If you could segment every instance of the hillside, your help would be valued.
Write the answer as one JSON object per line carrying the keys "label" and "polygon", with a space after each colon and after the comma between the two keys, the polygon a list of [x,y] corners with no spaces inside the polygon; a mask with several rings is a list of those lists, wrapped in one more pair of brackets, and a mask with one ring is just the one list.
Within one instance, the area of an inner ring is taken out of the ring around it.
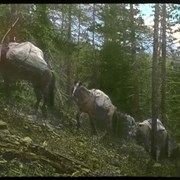
{"label": "hillside", "polygon": [[108,141],[102,137],[104,132],[99,132],[99,136],[91,136],[88,121],[86,117],[82,123],[82,128],[78,133],[76,130],[75,122],[68,122],[65,117],[56,117],[50,113],[48,119],[43,119],[40,114],[38,118],[32,114],[28,116],[28,113],[20,108],[20,105],[8,105],[3,102],[1,103],[0,122],[0,176],[79,176],[179,176],[178,165],[179,167],[178,161],[168,160],[164,160],[161,164],[149,161],[150,157],[141,146],[136,145],[136,143],[119,140]]}

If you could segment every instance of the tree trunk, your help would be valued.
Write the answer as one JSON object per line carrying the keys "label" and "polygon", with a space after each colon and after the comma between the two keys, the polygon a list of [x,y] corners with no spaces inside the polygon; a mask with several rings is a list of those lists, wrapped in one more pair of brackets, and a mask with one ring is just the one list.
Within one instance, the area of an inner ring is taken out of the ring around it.
{"label": "tree trunk", "polygon": [[[78,49],[77,52],[78,50],[77,58],[79,63],[80,46],[80,42],[81,28],[81,8],[79,3],[77,7],[79,11],[78,16],[78,35],[77,40],[78,38],[77,46],[78,44]],[[78,80],[79,78],[78,70],[77,66],[75,66],[73,63],[73,67],[77,67],[76,68],[75,70],[74,68],[75,73],[74,71],[75,77],[74,76],[72,77],[76,79],[74,80]],[[75,61],[74,63],[76,63]]]}
{"label": "tree trunk", "polygon": [[80,39],[80,35],[81,21],[81,13],[80,4],[77,5],[79,6],[77,6],[79,11],[78,16],[78,56],[79,54],[79,47]]}
{"label": "tree trunk", "polygon": [[167,125],[166,118],[166,4],[163,4],[162,15],[162,23],[161,21],[162,27],[162,56],[161,73],[161,83],[162,81],[161,90],[161,120],[163,121],[164,125]]}
{"label": "tree trunk", "polygon": [[159,4],[156,4],[155,7],[155,11],[154,28],[154,34],[153,39],[154,37],[153,48],[153,57],[152,74],[152,133],[151,154],[154,159],[156,159],[157,145],[157,127],[158,109],[158,96],[157,98],[158,92],[158,43],[159,21]]}
{"label": "tree trunk", "polygon": [[[123,27],[122,25],[123,40],[123,48],[125,48],[126,44],[126,28],[125,30],[126,26],[126,23],[125,25],[126,20],[125,19],[125,15],[124,14],[126,5],[124,4],[122,4],[122,7],[123,11],[122,9],[123,15],[122,14],[123,18],[122,23]],[[124,54],[122,55],[124,60],[125,54],[124,50],[122,53]]]}
{"label": "tree trunk", "polygon": [[[37,6],[36,4],[37,12],[38,20],[41,26],[44,27],[48,27],[49,25],[49,21],[47,15],[47,5],[45,4],[38,4]],[[38,43],[39,41],[39,46],[42,50],[43,51],[45,56],[46,56],[45,50],[46,52],[47,48],[44,38],[45,40],[46,38],[46,34],[45,34],[46,32],[43,28],[42,30],[39,36],[40,36],[39,40]],[[46,57],[44,58],[47,60],[49,60]]]}
{"label": "tree trunk", "polygon": [[[67,81],[67,85],[66,92],[69,97],[71,94],[71,85],[72,87],[71,78],[72,67],[71,62],[71,47],[68,47],[68,51],[66,52],[68,52],[67,56],[66,69]],[[72,16],[71,18],[72,10],[72,6],[70,3],[68,6],[68,32],[67,37],[69,46],[71,43],[71,26]]]}
{"label": "tree trunk", "polygon": [[135,35],[134,18],[134,11],[133,4],[130,4],[130,8],[131,22],[131,50],[132,66],[133,82],[133,86],[134,96],[133,100],[134,114],[133,112],[135,119],[140,119],[140,115],[139,100],[139,83],[137,74],[138,70],[138,66],[136,56],[136,40]]}
{"label": "tree trunk", "polygon": [[61,13],[62,11],[62,16],[61,23],[62,21],[61,26],[61,34],[63,38],[64,36],[64,31],[63,33],[64,29],[64,20],[65,22],[64,13],[64,5],[62,3],[61,8],[62,6]]}
{"label": "tree trunk", "polygon": [[93,69],[92,78],[92,86],[98,88],[98,82],[97,84],[98,80],[97,81],[98,77],[98,67],[95,55],[95,4],[93,4],[93,8],[92,15],[93,16],[92,23],[93,28],[92,37],[93,35],[92,42],[93,46],[92,53],[92,58],[93,66],[92,64]]}

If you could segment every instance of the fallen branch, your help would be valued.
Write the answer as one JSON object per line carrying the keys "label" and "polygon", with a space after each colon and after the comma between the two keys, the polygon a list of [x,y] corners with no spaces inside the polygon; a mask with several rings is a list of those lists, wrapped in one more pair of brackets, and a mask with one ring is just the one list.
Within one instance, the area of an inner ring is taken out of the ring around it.
{"label": "fallen branch", "polygon": [[55,168],[57,172],[65,173],[69,172],[70,174],[74,172],[75,168],[77,170],[83,168],[90,170],[86,165],[81,162],[76,161],[78,160],[68,158],[68,157],[56,153],[52,153],[52,152],[40,146],[33,144],[31,144],[27,146],[22,146],[19,150],[19,146],[17,149],[17,146],[13,147],[11,147],[4,145],[0,144],[0,148],[1,148],[0,154],[6,159],[6,156],[16,157],[19,156],[22,158],[22,156],[25,156],[26,158],[39,160],[49,164]]}
{"label": "fallen branch", "polygon": [[83,167],[84,168],[89,169],[89,167],[84,164],[85,163],[80,162],[77,160],[69,158],[68,157],[58,153],[53,152],[52,154],[52,152],[48,150],[43,147],[35,145],[31,146],[29,146],[27,147],[30,152],[35,153],[39,155],[42,155],[49,158],[50,160],[55,161],[61,162],[63,158],[65,160],[67,161],[65,162],[69,161],[72,166],[73,163],[76,167],[80,168],[79,166]]}

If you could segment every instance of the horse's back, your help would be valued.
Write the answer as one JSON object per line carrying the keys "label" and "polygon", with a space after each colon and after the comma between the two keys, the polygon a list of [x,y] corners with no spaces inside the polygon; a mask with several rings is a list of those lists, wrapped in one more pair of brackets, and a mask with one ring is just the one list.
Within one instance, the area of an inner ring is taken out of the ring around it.
{"label": "horse's back", "polygon": [[114,106],[111,101],[109,97],[102,91],[98,89],[93,89],[91,90],[90,90],[95,99],[95,101],[97,108],[97,109],[101,110],[100,109],[108,110],[113,106]]}
{"label": "horse's back", "polygon": [[[165,130],[165,128],[161,121],[158,119],[157,120],[157,131],[161,131]],[[142,124],[147,124],[145,125],[149,126],[150,130],[152,127],[152,119],[146,119],[148,120],[144,120],[142,123],[138,123],[141,125]]]}
{"label": "horse's back", "polygon": [[9,48],[6,55],[7,60],[8,60],[13,63],[19,65],[33,69],[37,69],[42,71],[45,69],[47,69],[47,64],[45,60],[44,61],[44,56],[42,50],[37,47],[31,43],[29,42],[18,43],[10,42],[8,46]]}

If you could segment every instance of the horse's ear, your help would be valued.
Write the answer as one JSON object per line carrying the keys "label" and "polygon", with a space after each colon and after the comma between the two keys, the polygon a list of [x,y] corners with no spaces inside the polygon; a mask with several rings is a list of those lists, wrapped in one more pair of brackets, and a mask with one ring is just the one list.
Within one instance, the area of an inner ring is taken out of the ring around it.
{"label": "horse's ear", "polygon": [[74,83],[75,86],[78,82],[79,85],[83,85],[82,84],[79,80],[75,80]]}

